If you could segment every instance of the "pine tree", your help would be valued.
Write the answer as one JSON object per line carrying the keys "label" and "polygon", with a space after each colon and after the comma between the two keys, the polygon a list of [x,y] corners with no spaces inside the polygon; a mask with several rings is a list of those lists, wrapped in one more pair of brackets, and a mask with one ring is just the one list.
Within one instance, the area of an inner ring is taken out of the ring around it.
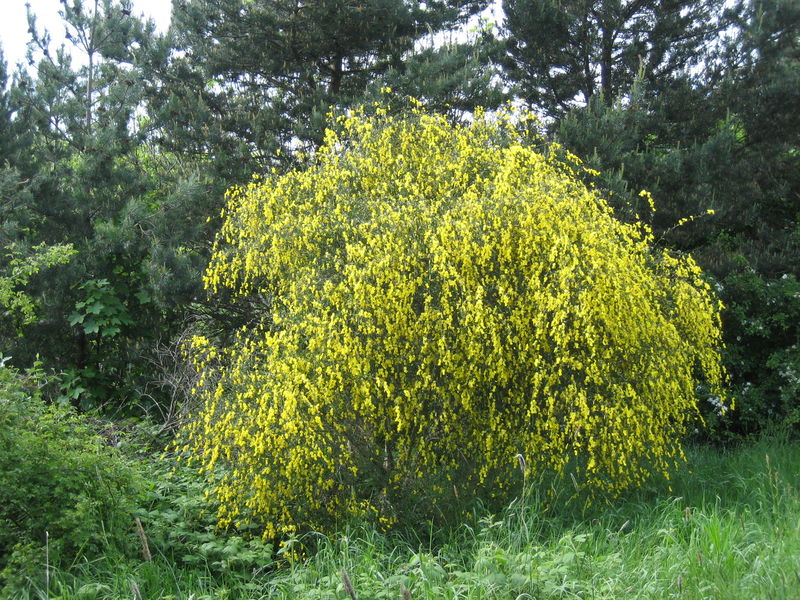
{"label": "pine tree", "polygon": [[24,135],[20,123],[12,118],[15,109],[13,89],[9,89],[7,66],[3,52],[0,47],[0,248],[19,240],[23,231],[30,226],[31,215],[28,188],[24,183],[25,177],[18,169],[26,167],[28,161],[23,159],[27,154],[29,136]]}
{"label": "pine tree", "polygon": [[[422,78],[437,79],[426,91],[431,93],[438,86],[437,100],[470,106],[482,102],[487,56],[453,46],[450,51],[429,53],[414,62],[415,44],[458,25],[487,5],[485,0],[434,1],[423,4],[404,0],[313,0],[301,3],[291,0],[177,0],[173,7],[173,31],[177,51],[162,79],[168,83],[154,93],[149,108],[162,127],[160,142],[164,148],[214,160],[219,173],[236,174],[239,181],[283,161],[276,154],[312,149],[321,143],[328,108],[344,109],[375,97],[380,87],[397,85],[419,95]],[[460,76],[464,93],[454,90]]]}
{"label": "pine tree", "polygon": [[150,124],[143,112],[145,90],[153,84],[154,64],[165,59],[170,47],[154,33],[154,25],[132,14],[129,3],[112,0],[87,2],[64,2],[61,11],[66,43],[54,51],[49,33],[38,28],[34,14],[29,12],[30,40],[28,58],[33,74],[19,70],[13,94],[18,109],[13,122],[27,125],[32,142],[29,158],[28,206],[32,225],[23,233],[28,245],[72,244],[77,253],[70,263],[53,270],[45,280],[32,281],[28,290],[42,308],[39,321],[26,327],[24,338],[9,337],[2,341],[19,365],[27,365],[38,355],[46,365],[65,372],[64,395],[76,403],[89,407],[109,401],[119,405],[140,394],[152,375],[146,372],[148,357],[159,338],[168,339],[180,324],[180,315],[198,288],[200,264],[204,261],[190,241],[205,222],[204,204],[196,200],[207,195],[202,182],[182,181],[162,166],[173,159],[159,156],[150,146]]}
{"label": "pine tree", "polygon": [[753,434],[776,425],[795,432],[800,431],[800,418],[796,409],[800,403],[800,388],[796,375],[800,370],[800,247],[800,4],[784,0],[749,0],[738,4],[736,30],[719,69],[717,89],[711,99],[736,120],[740,143],[734,158],[735,168],[745,174],[746,184],[732,196],[750,204],[733,236],[721,236],[719,242],[709,247],[707,254],[719,264],[716,270],[723,286],[722,296],[729,308],[726,329],[729,361],[742,410],[736,411],[725,425],[727,433]]}
{"label": "pine tree", "polygon": [[576,105],[587,104],[594,96],[601,96],[606,106],[629,91],[637,75],[644,80],[648,90],[663,90],[700,63],[702,50],[725,26],[724,20],[717,18],[723,7],[723,0],[504,0],[508,38],[505,64],[509,77],[519,84],[519,92],[526,101],[553,116],[560,116]]}
{"label": "pine tree", "polygon": [[720,103],[740,120],[745,152],[764,198],[759,219],[768,230],[785,229],[795,223],[800,212],[800,4],[785,0],[753,0],[739,5],[738,33],[730,46],[718,95]]}
{"label": "pine tree", "polygon": [[[392,96],[397,99],[410,97],[420,100],[429,110],[450,115],[456,119],[479,108],[496,108],[510,98],[502,83],[502,71],[497,67],[502,45],[488,28],[462,34],[466,39],[452,39],[442,42],[431,38],[424,46],[419,44],[415,51],[407,55],[399,67],[392,67],[377,78],[367,90],[368,96],[387,88],[393,90]],[[379,101],[386,104],[388,98],[384,95]]]}

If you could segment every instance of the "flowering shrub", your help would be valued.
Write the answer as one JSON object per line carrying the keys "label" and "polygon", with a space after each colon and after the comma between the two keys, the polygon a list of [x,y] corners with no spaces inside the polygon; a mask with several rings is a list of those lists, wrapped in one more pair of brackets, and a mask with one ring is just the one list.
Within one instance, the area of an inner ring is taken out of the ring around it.
{"label": "flowering shrub", "polygon": [[665,473],[683,456],[679,441],[687,423],[698,416],[694,391],[699,382],[716,391],[721,385],[719,307],[693,260],[653,249],[648,229],[617,222],[602,199],[578,181],[579,160],[523,132],[531,128],[528,117],[478,115],[471,125],[451,126],[444,118],[416,112],[402,120],[378,111],[340,119],[309,167],[229,190],[222,229],[204,280],[209,290],[260,298],[264,311],[223,348],[204,336],[195,338],[191,349],[203,376],[197,390],[203,404],[178,441],[214,482],[224,524],[254,517],[265,526],[265,536],[279,536],[307,527],[326,529],[334,518],[367,514],[392,523],[403,505],[434,511],[452,498],[503,492],[514,480],[515,455],[525,456],[528,471],[559,470],[573,462],[587,487],[612,494],[643,481],[652,470]]}

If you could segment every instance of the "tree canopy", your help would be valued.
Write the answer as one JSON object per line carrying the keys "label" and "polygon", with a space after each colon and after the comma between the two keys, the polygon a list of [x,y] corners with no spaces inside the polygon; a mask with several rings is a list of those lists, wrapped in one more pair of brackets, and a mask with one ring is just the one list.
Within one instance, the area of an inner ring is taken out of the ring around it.
{"label": "tree canopy", "polygon": [[[175,0],[172,28],[160,34],[124,0],[65,0],[61,3],[63,48],[39,26],[31,9],[28,64],[11,74],[0,59],[0,279],[6,284],[5,303],[25,301],[25,318],[5,318],[0,324],[0,343],[21,369],[37,360],[63,375],[57,397],[86,409],[102,406],[130,412],[159,410],[192,393],[164,386],[183,368],[179,342],[197,331],[223,346],[258,315],[265,299],[226,291],[210,296],[203,290],[202,271],[210,257],[226,189],[249,182],[253,174],[276,177],[316,155],[324,142],[328,112],[345,117],[358,107],[382,101],[393,114],[403,115],[410,95],[453,124],[470,122],[481,105],[490,112],[509,99],[544,117],[545,137],[586,161],[578,176],[611,206],[619,220],[650,225],[659,247],[693,255],[728,308],[723,313],[726,361],[739,410],[717,416],[715,404],[701,401],[707,419],[718,424],[719,437],[755,434],[772,421],[796,420],[798,308],[795,290],[799,251],[800,13],[792,0],[685,0],[551,1],[507,0],[501,24],[486,22],[486,1],[425,2],[379,0],[290,2],[283,0]],[[38,259],[69,248],[75,252],[67,262]],[[642,190],[649,190],[657,208],[653,214]]]}

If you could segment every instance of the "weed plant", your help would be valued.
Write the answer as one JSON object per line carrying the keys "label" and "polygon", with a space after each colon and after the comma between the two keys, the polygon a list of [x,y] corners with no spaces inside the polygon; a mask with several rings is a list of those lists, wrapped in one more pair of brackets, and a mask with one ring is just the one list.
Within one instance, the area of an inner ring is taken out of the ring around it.
{"label": "weed plant", "polygon": [[109,446],[90,421],[68,408],[45,404],[41,396],[41,387],[47,383],[43,375],[35,369],[19,372],[4,365],[4,360],[0,358],[0,596],[9,594],[22,584],[47,585],[51,565],[67,568],[77,565],[81,557],[125,553],[131,545],[132,518],[141,483],[137,470]]}

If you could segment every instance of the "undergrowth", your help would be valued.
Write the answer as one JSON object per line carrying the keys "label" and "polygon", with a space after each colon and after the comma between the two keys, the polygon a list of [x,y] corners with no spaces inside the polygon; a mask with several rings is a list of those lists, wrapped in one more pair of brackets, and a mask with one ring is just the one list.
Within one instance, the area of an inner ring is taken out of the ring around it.
{"label": "undergrowth", "polygon": [[523,494],[500,513],[492,515],[478,509],[455,532],[433,531],[386,535],[364,526],[352,525],[331,536],[309,535],[289,540],[278,552],[240,534],[228,535],[213,529],[213,515],[207,514],[196,483],[187,472],[161,473],[164,477],[150,492],[149,503],[140,512],[153,558],[107,556],[81,560],[69,570],[52,569],[47,590],[40,585],[20,589],[15,599],[227,599],[295,598],[329,600],[355,598],[512,599],[592,598],[601,600],[646,598],[719,599],[743,598],[796,599],[800,593],[800,446],[794,443],[766,440],[726,451],[700,447],[688,450],[689,462],[672,479],[670,492],[666,484],[654,483],[609,505],[586,508],[575,497],[572,481],[529,482]]}

